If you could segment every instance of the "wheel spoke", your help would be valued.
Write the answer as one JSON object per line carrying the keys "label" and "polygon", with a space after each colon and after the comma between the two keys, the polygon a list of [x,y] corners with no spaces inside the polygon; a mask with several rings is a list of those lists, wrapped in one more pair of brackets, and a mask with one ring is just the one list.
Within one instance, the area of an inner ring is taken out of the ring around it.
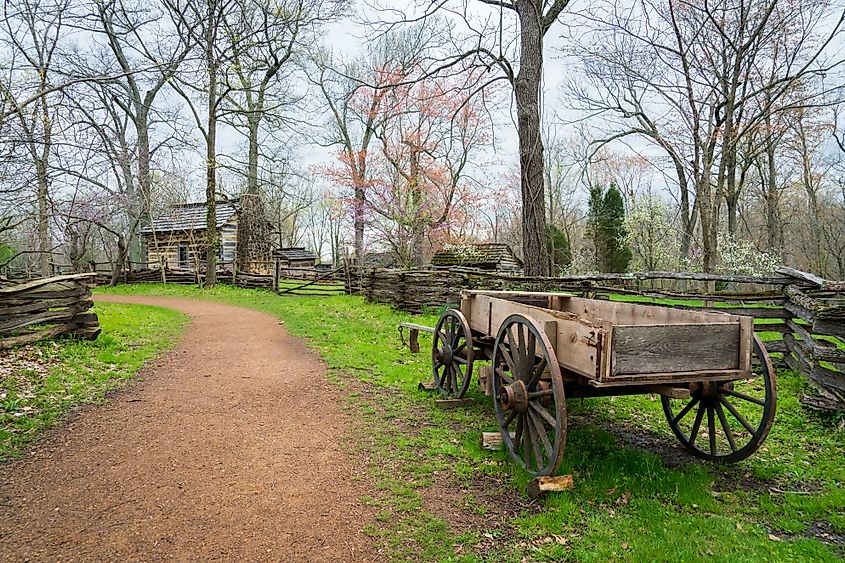
{"label": "wheel spoke", "polygon": [[712,456],[716,456],[717,450],[715,428],[714,406],[708,405],[707,409],[708,423],[708,429],[710,452]]}
{"label": "wheel spoke", "polygon": [[453,356],[453,360],[458,363],[463,365],[467,364],[467,359],[464,358],[459,356]]}
{"label": "wheel spoke", "polygon": [[[530,438],[531,430],[530,425],[523,424],[524,428],[523,435],[523,459],[526,469],[530,468],[529,461]],[[523,414],[521,418],[524,420],[526,416]]]}
{"label": "wheel spoke", "polygon": [[529,390],[535,387],[539,381],[547,365],[547,360],[544,356],[538,365],[534,367],[532,377],[530,381],[527,386]]}
{"label": "wheel spoke", "polygon": [[[529,415],[529,427],[532,428],[531,439],[532,449],[536,463],[536,467],[539,472],[545,465],[543,456],[540,449],[539,438],[540,433],[536,427],[532,425],[532,420]],[[545,440],[548,440],[547,436]]]}
{"label": "wheel spoke", "polygon": [[500,349],[503,358],[508,366],[511,373],[517,378],[517,373],[514,361],[509,351],[503,346]]}
{"label": "wheel spoke", "polygon": [[514,367],[520,362],[521,353],[516,339],[514,338],[512,330],[513,328],[513,324],[507,328],[506,332],[508,339],[508,349],[511,355],[514,366],[511,368],[513,373],[516,373],[516,368]]}
{"label": "wheel spoke", "polygon": [[691,430],[689,442],[691,446],[694,446],[695,441],[697,437],[700,426],[703,418],[705,407],[704,403],[700,402],[699,406],[692,430]]}
{"label": "wheel spoke", "polygon": [[673,424],[678,424],[689,411],[698,403],[699,399],[698,397],[694,397],[672,420]]}
{"label": "wheel spoke", "polygon": [[526,353],[524,359],[524,369],[526,382],[532,380],[534,375],[533,369],[534,362],[536,355],[536,337],[533,332],[528,331],[528,341],[526,349]]}
{"label": "wheel spoke", "polygon": [[466,339],[464,339],[464,341],[459,344],[453,351],[454,354],[457,354],[461,352],[466,349]]}
{"label": "wheel spoke", "polygon": [[514,380],[508,375],[507,375],[501,367],[497,367],[496,370],[500,377],[505,383],[509,384],[513,384]]}
{"label": "wheel spoke", "polygon": [[[520,323],[521,324],[517,324],[517,331],[519,342],[519,355],[520,357],[517,361],[517,365],[521,368],[523,368],[527,358],[528,353],[525,340],[524,325]],[[520,373],[515,374],[515,378],[522,379],[522,370],[520,368]]]}
{"label": "wheel spoke", "polygon": [[543,406],[539,404],[535,401],[529,401],[529,407],[535,411],[551,426],[557,428],[557,421]]}
{"label": "wheel spoke", "polygon": [[720,401],[728,410],[734,417],[737,420],[745,427],[752,436],[756,435],[756,430],[748,422],[724,396],[719,396]]}
{"label": "wheel spoke", "polygon": [[720,390],[725,394],[756,404],[760,406],[765,406],[765,401],[731,389],[724,388]]}
{"label": "wheel spoke", "polygon": [[505,417],[503,423],[503,427],[506,429],[516,417],[519,413],[517,411],[513,410],[512,409]]}
{"label": "wheel spoke", "polygon": [[528,393],[528,399],[537,399],[554,395],[553,389],[543,389],[545,390],[534,391]]}
{"label": "wheel spoke", "polygon": [[550,457],[552,453],[552,447],[542,421],[534,412],[528,411],[531,422],[534,424],[534,428],[540,439],[548,457]]}
{"label": "wheel spoke", "polygon": [[721,425],[731,448],[731,452],[736,452],[737,448],[735,438],[731,429],[727,421],[722,407],[721,402],[716,402],[716,411],[718,415]]}
{"label": "wheel spoke", "polygon": [[444,344],[448,342],[448,339],[445,332],[441,329],[442,330],[438,330],[437,336],[439,337],[439,341]]}
{"label": "wheel spoke", "polygon": [[523,429],[524,425],[524,417],[518,416],[517,424],[515,429],[515,433],[513,441],[513,448],[515,452],[519,445],[522,438]]}

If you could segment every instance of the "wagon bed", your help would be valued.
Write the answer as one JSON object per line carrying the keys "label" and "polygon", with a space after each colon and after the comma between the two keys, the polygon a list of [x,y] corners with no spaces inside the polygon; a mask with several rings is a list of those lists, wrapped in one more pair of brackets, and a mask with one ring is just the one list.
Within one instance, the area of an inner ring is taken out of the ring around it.
{"label": "wagon bed", "polygon": [[596,387],[642,383],[670,383],[695,381],[704,377],[711,380],[729,380],[749,376],[753,330],[753,318],[725,314],[700,312],[653,306],[580,298],[572,295],[549,293],[482,291],[468,291],[462,295],[461,310],[474,333],[492,336],[505,319],[512,314],[529,316],[542,324],[556,351],[559,345],[566,352],[556,355],[562,367],[583,377],[589,385]]}

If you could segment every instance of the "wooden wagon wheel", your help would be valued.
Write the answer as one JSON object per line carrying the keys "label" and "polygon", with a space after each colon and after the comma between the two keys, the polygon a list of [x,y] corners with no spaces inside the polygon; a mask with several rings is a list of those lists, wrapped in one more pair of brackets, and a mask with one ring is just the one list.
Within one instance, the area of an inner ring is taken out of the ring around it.
{"label": "wooden wagon wheel", "polygon": [[662,396],[664,412],[672,430],[685,449],[700,458],[727,463],[737,462],[746,458],[756,451],[766,438],[774,421],[776,412],[776,373],[767,352],[758,337],[754,334],[752,366],[755,376],[751,379],[728,382],[697,383],[691,387],[691,398],[681,401]]}
{"label": "wooden wagon wheel", "polygon": [[432,367],[435,381],[440,392],[445,398],[462,398],[468,389],[471,379],[474,356],[472,335],[469,325],[464,316],[459,310],[449,309],[441,317],[437,323],[432,341]]}
{"label": "wooden wagon wheel", "polygon": [[503,442],[514,460],[533,476],[553,475],[563,458],[567,429],[566,406],[562,376],[555,352],[547,336],[538,323],[530,317],[514,314],[505,319],[498,332],[493,355],[493,388],[495,392],[494,407]]}

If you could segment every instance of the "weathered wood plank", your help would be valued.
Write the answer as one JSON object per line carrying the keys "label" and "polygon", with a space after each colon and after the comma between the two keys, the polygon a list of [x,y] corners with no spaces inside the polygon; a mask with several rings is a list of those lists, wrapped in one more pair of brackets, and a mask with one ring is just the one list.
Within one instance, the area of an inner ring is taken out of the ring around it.
{"label": "weathered wood plank", "polygon": [[797,341],[808,353],[811,359],[819,361],[827,361],[837,363],[845,363],[845,350],[841,350],[831,343],[824,345],[817,341],[813,335],[808,331],[806,327],[788,319],[787,324],[791,329],[801,340]]}
{"label": "weathered wood plank", "polygon": [[3,338],[0,338],[0,350],[7,349],[20,345],[35,342],[44,339],[61,335],[69,332],[77,328],[72,324],[61,324],[50,328],[22,335]]}
{"label": "weathered wood plank", "polygon": [[696,371],[727,370],[739,368],[740,339],[740,326],[738,322],[727,323],[655,325],[651,326],[614,326],[613,333],[611,376],[629,376],[639,374]]}
{"label": "weathered wood plank", "polygon": [[787,364],[795,371],[803,374],[819,384],[826,388],[833,388],[841,391],[845,391],[845,372],[836,371],[821,366],[811,360],[807,355],[806,351],[796,340],[793,336],[788,334],[784,336],[784,341],[792,354],[786,356]]}
{"label": "weathered wood plank", "polygon": [[520,314],[532,318],[543,326],[547,322],[556,322],[557,332],[556,342],[558,362],[564,367],[589,378],[597,378],[601,364],[602,344],[609,330],[579,317],[572,313],[560,312],[515,302],[495,297],[487,292],[479,293],[468,292],[472,299],[469,322],[471,328],[489,335],[495,336],[505,319],[512,314]]}
{"label": "weathered wood plank", "polygon": [[57,284],[65,282],[83,282],[87,280],[92,280],[96,277],[97,273],[85,273],[81,274],[75,274],[45,278],[35,280],[21,284],[8,286],[4,287],[0,287],[0,295],[11,295],[24,292],[28,292],[46,285]]}

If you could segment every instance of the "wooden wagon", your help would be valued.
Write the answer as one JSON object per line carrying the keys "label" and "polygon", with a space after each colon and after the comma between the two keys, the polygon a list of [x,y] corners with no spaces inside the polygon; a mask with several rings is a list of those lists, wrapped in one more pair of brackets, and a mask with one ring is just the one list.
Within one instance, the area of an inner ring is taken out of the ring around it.
{"label": "wooden wagon", "polygon": [[563,458],[567,430],[566,398],[642,394],[660,394],[666,419],[680,443],[695,456],[721,462],[735,462],[750,456],[764,441],[774,420],[776,407],[775,371],[763,345],[754,333],[751,317],[591,299],[556,293],[464,291],[459,309],[450,309],[440,317],[434,332],[432,347],[433,374],[439,393],[448,398],[464,397],[478,362],[491,362],[480,369],[482,389],[492,397],[503,444],[517,463],[534,476],[553,475]]}

